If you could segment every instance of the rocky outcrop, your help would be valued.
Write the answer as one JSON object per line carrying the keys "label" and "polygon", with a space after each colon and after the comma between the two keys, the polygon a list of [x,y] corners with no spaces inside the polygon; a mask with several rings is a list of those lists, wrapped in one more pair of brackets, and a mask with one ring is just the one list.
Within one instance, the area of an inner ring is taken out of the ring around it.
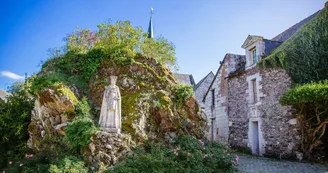
{"label": "rocky outcrop", "polygon": [[122,131],[130,134],[135,142],[140,142],[147,140],[166,140],[171,136],[187,134],[194,135],[200,138],[204,135],[205,120],[197,114],[199,109],[194,97],[189,98],[183,102],[182,106],[177,106],[175,103],[177,92],[177,82],[170,70],[160,64],[153,59],[149,59],[139,58],[134,64],[127,66],[123,66],[117,65],[109,61],[104,61],[99,71],[93,77],[89,86],[90,99],[95,103],[95,106],[99,108],[101,105],[102,94],[106,86],[109,85],[109,76],[118,76],[117,83],[121,91],[122,99]]}
{"label": "rocky outcrop", "polygon": [[[91,136],[90,143],[82,149],[83,155],[92,166],[93,164],[97,170],[103,165],[109,166],[113,165],[119,160],[127,156],[136,145],[142,145],[147,141],[169,141],[176,136],[188,134],[201,138],[204,136],[204,129],[206,129],[205,119],[198,112],[199,109],[194,96],[183,99],[181,104],[177,104],[178,94],[183,95],[176,80],[170,70],[165,66],[152,59],[138,58],[130,65],[118,65],[109,59],[105,59],[96,73],[90,78],[88,89],[84,92],[77,92],[83,89],[61,84],[56,86],[52,86],[37,92],[37,96],[31,122],[29,129],[30,138],[28,143],[30,148],[37,152],[48,150],[55,151],[54,147],[65,148],[62,138],[65,134],[64,128],[75,115],[75,104],[78,102],[74,95],[82,94],[79,98],[87,96],[91,109],[90,116],[97,127],[104,89],[109,84],[109,76],[118,76],[116,85],[120,88],[122,103],[122,125],[121,134],[110,133],[102,131],[98,131]],[[55,142],[60,141],[58,146]],[[56,150],[58,154],[62,151]]]}
{"label": "rocky outcrop", "polygon": [[71,115],[74,111],[75,105],[77,101],[74,95],[68,88],[61,85],[62,86],[55,86],[45,89],[38,93],[35,103],[34,109],[32,111],[31,122],[28,128],[29,134],[28,147],[34,150],[34,152],[39,152],[48,149],[49,145],[41,145],[42,141],[46,140],[55,136],[61,136],[66,135],[63,128],[67,125],[67,121],[75,117]]}

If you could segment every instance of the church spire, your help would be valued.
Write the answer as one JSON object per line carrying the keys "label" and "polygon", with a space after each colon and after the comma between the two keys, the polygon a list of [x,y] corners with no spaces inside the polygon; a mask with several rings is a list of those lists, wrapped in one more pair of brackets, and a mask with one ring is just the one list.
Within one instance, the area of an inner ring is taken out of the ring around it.
{"label": "church spire", "polygon": [[151,13],[150,18],[148,30],[148,38],[154,38],[154,32],[152,20],[153,10],[153,8],[151,8],[151,10],[150,15]]}

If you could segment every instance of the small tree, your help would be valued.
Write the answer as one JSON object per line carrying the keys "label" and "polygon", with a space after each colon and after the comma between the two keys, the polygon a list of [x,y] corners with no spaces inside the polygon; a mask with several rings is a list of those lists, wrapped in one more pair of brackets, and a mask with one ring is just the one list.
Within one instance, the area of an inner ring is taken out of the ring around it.
{"label": "small tree", "polygon": [[326,133],[327,126],[328,122],[328,80],[322,82],[316,83],[311,83],[303,85],[298,86],[293,89],[290,89],[281,97],[280,102],[283,105],[291,105],[295,111],[301,126],[302,137],[301,140],[301,147],[306,157],[309,157],[312,150],[322,145],[323,144],[322,139]]}

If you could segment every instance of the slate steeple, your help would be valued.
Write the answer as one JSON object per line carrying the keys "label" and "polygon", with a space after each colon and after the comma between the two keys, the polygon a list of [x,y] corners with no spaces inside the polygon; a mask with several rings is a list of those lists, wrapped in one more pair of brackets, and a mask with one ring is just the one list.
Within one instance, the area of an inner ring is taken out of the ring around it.
{"label": "slate steeple", "polygon": [[153,10],[153,8],[151,8],[151,13],[149,14],[151,14],[149,23],[148,32],[148,38],[154,38],[154,32],[152,20]]}

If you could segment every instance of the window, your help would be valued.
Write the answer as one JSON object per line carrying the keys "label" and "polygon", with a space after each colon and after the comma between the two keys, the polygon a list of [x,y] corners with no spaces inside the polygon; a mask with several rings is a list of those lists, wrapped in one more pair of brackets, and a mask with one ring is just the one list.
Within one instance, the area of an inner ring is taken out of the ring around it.
{"label": "window", "polygon": [[257,63],[258,60],[256,47],[255,47],[251,49],[250,48],[251,58],[252,63],[250,64],[254,64]]}
{"label": "window", "polygon": [[252,90],[252,100],[254,104],[257,102],[257,96],[256,83],[256,79],[252,79],[254,80],[251,80]]}

